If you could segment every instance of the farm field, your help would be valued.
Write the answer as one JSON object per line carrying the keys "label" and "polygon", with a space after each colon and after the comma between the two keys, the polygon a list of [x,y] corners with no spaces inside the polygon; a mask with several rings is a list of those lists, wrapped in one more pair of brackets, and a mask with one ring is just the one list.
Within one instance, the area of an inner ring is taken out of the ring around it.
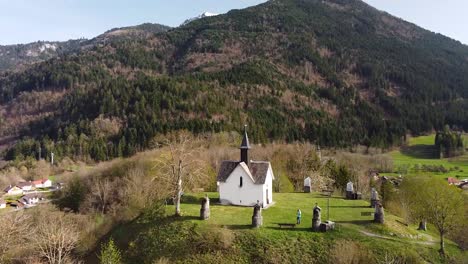
{"label": "farm field", "polygon": [[[468,153],[462,156],[446,159],[442,159],[438,158],[437,150],[434,146],[435,138],[435,134],[411,138],[410,137],[408,146],[404,146],[398,150],[395,150],[389,153],[393,159],[395,171],[395,174],[408,175],[431,175],[443,178],[452,177],[463,179],[468,178]],[[435,171],[437,170],[436,166],[441,168],[441,165],[447,171]],[[465,135],[465,142],[468,142],[468,135]],[[424,166],[431,167],[428,171]]]}

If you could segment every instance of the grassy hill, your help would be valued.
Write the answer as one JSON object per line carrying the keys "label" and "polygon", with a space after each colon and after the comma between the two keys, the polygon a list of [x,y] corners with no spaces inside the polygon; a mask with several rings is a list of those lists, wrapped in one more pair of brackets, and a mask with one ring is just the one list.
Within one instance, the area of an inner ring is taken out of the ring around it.
{"label": "grassy hill", "polygon": [[[461,179],[468,178],[468,153],[462,156],[451,158],[440,159],[438,156],[438,151],[434,145],[435,139],[435,134],[430,135],[410,138],[407,146],[404,146],[397,150],[392,151],[390,154],[393,159],[396,172],[405,175],[419,175],[423,174],[428,175],[434,175],[445,178],[450,177],[455,177]],[[425,169],[423,165],[432,166]],[[465,135],[465,141],[468,140],[468,136]],[[438,169],[441,165],[444,169]]]}
{"label": "grassy hill", "polygon": [[58,157],[71,156],[80,159],[106,160],[119,156],[128,156],[151,145],[151,140],[157,135],[183,129],[198,133],[239,130],[246,122],[255,142],[282,141],[315,141],[324,146],[340,147],[360,144],[369,146],[386,147],[397,145],[408,131],[415,134],[442,128],[446,124],[468,129],[468,92],[468,47],[454,40],[428,31],[378,10],[359,0],[273,0],[257,6],[195,21],[186,25],[163,32],[150,31],[96,44],[76,54],[65,55],[35,65],[20,73],[5,72],[0,77],[0,104],[5,111],[0,111],[0,136],[17,135],[22,142],[7,154],[9,159],[21,159],[48,155],[52,150]]}
{"label": "grassy hill", "polygon": [[[437,237],[431,232],[418,232],[414,226],[405,226],[403,220],[388,213],[386,215],[386,224],[382,226],[372,223],[372,217],[361,216],[361,212],[372,212],[367,201],[349,201],[334,195],[330,200],[330,219],[337,222],[337,229],[329,233],[311,233],[312,208],[316,202],[322,207],[322,221],[326,220],[327,198],[319,194],[289,193],[274,193],[275,205],[263,211],[264,226],[256,230],[250,228],[252,208],[216,205],[217,193],[210,193],[211,201],[211,218],[206,221],[198,220],[200,206],[199,200],[204,194],[186,195],[182,205],[183,217],[173,218],[169,216],[143,216],[132,223],[119,226],[110,235],[124,252],[123,257],[129,263],[167,263],[163,261],[186,263],[260,263],[352,263],[384,263],[392,259],[407,263],[439,262],[437,254]],[[302,224],[293,229],[280,229],[276,223],[295,223],[295,212],[299,207],[303,213]],[[462,258],[461,252],[453,243],[449,243],[448,249],[452,257]],[[172,206],[167,206],[166,213],[172,213]],[[87,261],[93,263],[92,255]]]}

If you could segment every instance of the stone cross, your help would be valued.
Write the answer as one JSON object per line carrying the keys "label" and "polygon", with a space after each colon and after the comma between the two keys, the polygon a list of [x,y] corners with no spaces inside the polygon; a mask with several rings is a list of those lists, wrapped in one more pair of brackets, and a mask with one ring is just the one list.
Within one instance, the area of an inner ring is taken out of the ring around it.
{"label": "stone cross", "polygon": [[346,188],[346,198],[349,199],[354,199],[354,187],[352,182],[351,181],[347,183]]}
{"label": "stone cross", "polygon": [[376,204],[379,200],[378,192],[374,189],[376,188],[372,188],[371,193],[371,207],[374,208],[375,208]]}
{"label": "stone cross", "polygon": [[202,200],[201,202],[200,217],[201,220],[206,220],[210,218],[210,201],[208,195],[206,195]]}
{"label": "stone cross", "polygon": [[263,222],[261,211],[262,210],[259,202],[257,199],[257,203],[254,207],[254,209],[252,219],[252,226],[256,228],[262,226]]}
{"label": "stone cross", "polygon": [[321,209],[316,202],[314,209],[313,210],[312,228],[314,232],[315,230],[316,232],[320,231],[321,217]]}
{"label": "stone cross", "polygon": [[423,221],[420,221],[419,225],[418,230],[427,231],[427,224],[426,220],[421,220]]}
{"label": "stone cross", "polygon": [[374,222],[382,224],[384,224],[384,209],[380,201],[377,201],[376,203],[374,217]]}

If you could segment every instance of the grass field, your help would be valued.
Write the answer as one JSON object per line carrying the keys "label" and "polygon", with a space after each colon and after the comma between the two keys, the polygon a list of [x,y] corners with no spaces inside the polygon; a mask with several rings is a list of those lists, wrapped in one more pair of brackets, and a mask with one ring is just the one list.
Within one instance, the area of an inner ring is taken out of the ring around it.
{"label": "grass field", "polygon": [[[437,151],[434,146],[435,139],[435,135],[422,136],[413,138],[410,138],[408,146],[402,147],[401,149],[390,152],[391,157],[393,158],[395,171],[396,174],[409,175],[432,175],[443,178],[454,177],[461,179],[468,178],[468,154],[459,157],[447,159],[439,159]],[[442,166],[449,171],[443,172],[426,171],[421,168],[425,165],[434,166]],[[465,141],[468,141],[468,136],[465,136]]]}
{"label": "grass field", "polygon": [[[299,228],[310,228],[312,221],[312,211],[316,202],[322,209],[322,221],[327,221],[327,197],[320,194],[292,193],[275,193],[274,197],[275,205],[263,210],[264,227],[269,228],[277,228],[279,223],[296,223],[296,210],[301,208],[303,220]],[[330,220],[340,223],[357,223],[362,222],[369,223],[373,218],[369,216],[361,216],[361,212],[373,212],[367,201],[359,200],[360,201],[346,200],[340,197],[335,196],[330,199]],[[249,207],[223,206],[215,203],[211,205],[211,216],[210,223],[220,225],[227,226],[235,229],[250,226],[253,209]],[[198,215],[200,207],[199,205],[200,195],[196,195],[185,198],[185,201],[189,200],[191,202],[182,204],[182,209],[186,215]],[[209,196],[216,201],[218,197],[218,193],[210,193]]]}
{"label": "grass field", "polygon": [[[312,211],[316,202],[322,208],[322,222],[327,221],[327,205],[329,200],[330,220],[336,223],[339,230],[360,234],[364,232],[370,232],[384,236],[391,236],[397,241],[404,243],[416,243],[429,240],[434,241],[438,240],[436,232],[422,232],[416,231],[416,226],[406,225],[404,220],[387,212],[385,225],[382,225],[373,223],[373,216],[362,216],[362,213],[373,213],[374,209],[370,208],[368,201],[362,200],[347,200],[339,196],[332,196],[330,199],[326,196],[319,193],[274,193],[274,205],[266,209],[262,210],[263,222],[263,226],[260,232],[266,233],[274,236],[279,235],[290,235],[298,233],[304,233],[308,234],[311,232],[312,218]],[[200,200],[204,194],[195,194],[186,196],[183,200],[181,207],[183,214],[189,221],[193,221],[203,225],[215,225],[235,230],[251,229],[252,207],[225,206],[217,204],[218,197],[218,193],[208,193],[209,196],[212,201],[210,208],[211,216],[208,221],[199,221]],[[278,223],[296,223],[296,213],[297,209],[301,209],[302,213],[302,222],[293,229],[293,232],[288,232],[288,229],[280,229]],[[173,211],[173,206],[168,206],[167,213],[172,215]],[[415,237],[412,239],[407,239],[410,235]],[[436,242],[433,246],[437,247]]]}
{"label": "grass field", "polygon": [[[205,221],[199,220],[200,200],[205,193],[186,194],[181,203],[182,217],[172,217],[174,205],[166,205],[165,210],[167,217],[161,218],[146,217],[117,227],[109,234],[123,250],[127,263],[157,263],[153,260],[162,256],[185,263],[227,263],[292,263],[307,262],[309,257],[317,258],[315,263],[330,263],[326,260],[330,248],[337,243],[352,243],[360,245],[358,251],[365,248],[372,249],[374,255],[381,257],[384,252],[393,252],[398,255],[416,254],[433,263],[438,263],[438,238],[431,226],[428,232],[417,231],[416,226],[404,224],[402,219],[386,212],[385,225],[372,223],[373,216],[361,216],[361,212],[373,212],[368,202],[363,200],[353,201],[334,196],[330,198],[330,219],[338,224],[335,231],[327,233],[317,233],[311,231],[312,211],[316,202],[322,209],[322,221],[327,220],[327,206],[328,198],[318,193],[275,193],[273,198],[275,203],[269,208],[262,210],[263,226],[257,229],[251,228],[252,207],[224,206],[217,204],[218,193],[209,193],[211,217]],[[235,235],[236,239],[225,249],[210,249],[206,252],[202,250],[208,243],[211,247],[223,242],[226,236],[217,236],[227,231]],[[277,223],[296,223],[296,209],[302,210],[302,223],[291,229],[280,229]],[[461,252],[455,244],[447,241],[447,251],[454,256],[462,256]],[[99,263],[96,254],[92,254],[86,263]],[[268,254],[264,255],[266,251],[275,253],[278,259],[272,260]],[[176,247],[179,255],[173,254]]]}

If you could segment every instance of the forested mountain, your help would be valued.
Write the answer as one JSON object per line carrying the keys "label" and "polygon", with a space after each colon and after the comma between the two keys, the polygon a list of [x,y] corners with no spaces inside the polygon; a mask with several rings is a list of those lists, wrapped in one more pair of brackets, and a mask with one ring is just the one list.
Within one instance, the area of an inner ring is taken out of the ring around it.
{"label": "forested mountain", "polygon": [[58,42],[40,41],[32,43],[24,44],[0,46],[0,71],[24,69],[27,65],[47,60],[58,56],[67,52],[76,50],[80,47],[80,43],[87,40],[82,39],[80,40],[73,40],[62,42]]}
{"label": "forested mountain", "polygon": [[60,56],[73,53],[98,44],[102,44],[110,38],[114,39],[116,38],[134,36],[139,34],[154,33],[166,31],[170,28],[169,27],[157,24],[146,23],[141,25],[121,28],[117,28],[110,30],[99,36],[91,40],[83,39],[72,40],[60,42],[58,41],[40,41],[32,43],[12,45],[0,46],[0,71],[13,70],[17,71],[22,70],[31,64],[48,60]]}
{"label": "forested mountain", "polygon": [[101,42],[75,54],[64,55],[35,65],[22,72],[6,72],[0,76],[1,132],[3,136],[17,134],[23,139],[7,153],[7,158],[37,157],[53,150],[57,155],[102,160],[133,153],[148,146],[155,135],[185,128],[195,133],[237,130],[246,122],[255,143],[273,140],[306,140],[329,146],[346,146],[358,144],[381,147],[399,144],[406,133],[416,134],[443,128],[445,124],[468,130],[468,62],[468,47],[452,39],[433,33],[373,8],[359,0],[272,0],[258,6],[201,19],[166,32],[147,32]]}

